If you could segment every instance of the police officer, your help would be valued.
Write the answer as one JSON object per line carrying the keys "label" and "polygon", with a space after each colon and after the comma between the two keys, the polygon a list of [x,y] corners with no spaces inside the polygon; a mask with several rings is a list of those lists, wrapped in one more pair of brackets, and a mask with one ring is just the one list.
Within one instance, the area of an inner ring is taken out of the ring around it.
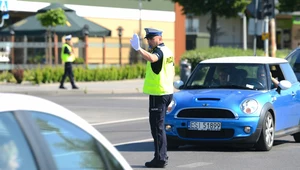
{"label": "police officer", "polygon": [[168,161],[167,150],[167,144],[166,135],[164,127],[164,121],[167,108],[171,101],[173,97],[173,80],[175,75],[174,66],[174,56],[171,50],[163,43],[162,36],[162,31],[157,29],[149,28],[145,28],[146,34],[145,38],[147,39],[148,44],[151,51],[149,52],[145,50],[140,47],[139,36],[135,33],[130,41],[131,45],[135,50],[139,52],[144,59],[147,60],[146,70],[146,74],[144,82],[143,91],[144,93],[149,95],[149,120],[151,131],[152,136],[154,140],[154,149],[155,147],[154,159],[150,161],[145,163],[146,167],[162,168],[166,166]]}
{"label": "police officer", "polygon": [[72,89],[78,89],[78,88],[75,84],[74,80],[74,76],[72,68],[72,63],[75,59],[74,55],[73,48],[71,40],[72,39],[72,35],[68,35],[66,36],[65,37],[65,42],[62,47],[61,54],[61,58],[64,63],[65,63],[64,72],[64,73],[61,80],[59,88],[62,89],[66,89],[64,86],[64,82],[66,77],[68,76],[72,86]]}

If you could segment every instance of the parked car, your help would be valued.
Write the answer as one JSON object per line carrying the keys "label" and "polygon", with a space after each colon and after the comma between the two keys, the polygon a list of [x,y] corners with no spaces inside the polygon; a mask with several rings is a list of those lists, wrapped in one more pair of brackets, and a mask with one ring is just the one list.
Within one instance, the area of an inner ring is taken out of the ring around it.
{"label": "parked car", "polygon": [[125,159],[109,141],[87,122],[74,113],[59,105],[41,98],[27,95],[6,93],[0,93],[0,169],[21,170],[33,170],[44,169],[42,170],[89,169],[118,170],[130,170],[132,169]]}
{"label": "parked car", "polygon": [[298,80],[299,82],[300,80],[300,49],[299,47],[295,49],[290,53],[288,55],[286,58],[286,59],[290,64],[295,73]]}
{"label": "parked car", "polygon": [[[227,57],[204,60],[197,65],[188,79],[186,83],[179,81],[174,82],[174,87],[180,90],[174,93],[173,100],[169,106],[165,119],[165,126],[169,150],[188,144],[199,144],[203,142],[212,144],[216,143],[226,144],[238,146],[238,144],[259,150],[266,151],[271,150],[274,142],[274,138],[289,135],[293,135],[296,142],[300,142],[300,130],[299,126],[300,114],[299,110],[300,106],[300,84],[287,60],[279,58],[252,56],[254,57]],[[275,78],[279,83],[275,84],[271,81],[271,76]]]}

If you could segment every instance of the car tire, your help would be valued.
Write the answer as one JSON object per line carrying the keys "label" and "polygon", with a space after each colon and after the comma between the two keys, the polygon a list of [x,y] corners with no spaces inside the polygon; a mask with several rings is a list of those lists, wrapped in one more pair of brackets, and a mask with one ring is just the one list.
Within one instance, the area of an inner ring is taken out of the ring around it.
{"label": "car tire", "polygon": [[272,114],[268,111],[265,115],[263,122],[262,129],[258,142],[256,144],[256,150],[264,151],[268,151],[271,150],[272,147],[274,142],[275,132],[274,120]]}
{"label": "car tire", "polygon": [[295,142],[300,143],[300,132],[293,134],[293,139],[294,137]]}

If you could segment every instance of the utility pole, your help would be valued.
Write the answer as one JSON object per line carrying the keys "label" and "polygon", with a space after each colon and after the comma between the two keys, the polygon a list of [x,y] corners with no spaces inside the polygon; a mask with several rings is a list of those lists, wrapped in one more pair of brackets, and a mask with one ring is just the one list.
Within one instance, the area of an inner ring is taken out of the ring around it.
{"label": "utility pole", "polygon": [[254,14],[255,24],[254,31],[254,35],[253,46],[254,56],[256,56],[257,41],[257,16],[258,4],[258,0],[255,0],[255,8],[254,12],[255,10]]}
{"label": "utility pole", "polygon": [[276,39],[276,29],[275,18],[271,18],[270,23],[270,27],[271,43],[271,55],[272,57],[276,57],[277,46]]}
{"label": "utility pole", "polygon": [[265,56],[269,56],[269,16],[265,16],[264,21],[264,33],[265,37],[264,44],[264,50]]}
{"label": "utility pole", "polygon": [[[272,51],[271,56],[275,57],[276,50],[275,29],[275,8],[275,1],[273,0],[263,0],[262,3],[263,3],[262,7],[263,11],[262,11],[264,18],[264,32],[262,36],[262,37],[264,41],[264,48],[265,56],[269,56],[269,40],[271,37],[271,42],[272,48],[271,46]],[[269,26],[270,18],[272,22],[271,25],[271,30],[272,38],[270,35],[269,30]]]}

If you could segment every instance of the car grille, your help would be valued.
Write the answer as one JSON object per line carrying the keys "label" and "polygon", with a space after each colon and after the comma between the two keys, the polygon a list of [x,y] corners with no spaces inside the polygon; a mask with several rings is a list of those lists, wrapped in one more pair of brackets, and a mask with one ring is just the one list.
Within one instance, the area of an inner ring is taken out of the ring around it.
{"label": "car grille", "polygon": [[185,110],[181,110],[177,115],[178,118],[235,118],[234,114],[231,111],[223,109],[183,109]]}
{"label": "car grille", "polygon": [[201,131],[189,130],[185,128],[177,128],[177,129],[179,136],[183,137],[184,138],[208,138],[206,139],[211,138],[219,139],[224,138],[232,138],[234,134],[234,130],[232,129],[223,129],[220,131]]}

